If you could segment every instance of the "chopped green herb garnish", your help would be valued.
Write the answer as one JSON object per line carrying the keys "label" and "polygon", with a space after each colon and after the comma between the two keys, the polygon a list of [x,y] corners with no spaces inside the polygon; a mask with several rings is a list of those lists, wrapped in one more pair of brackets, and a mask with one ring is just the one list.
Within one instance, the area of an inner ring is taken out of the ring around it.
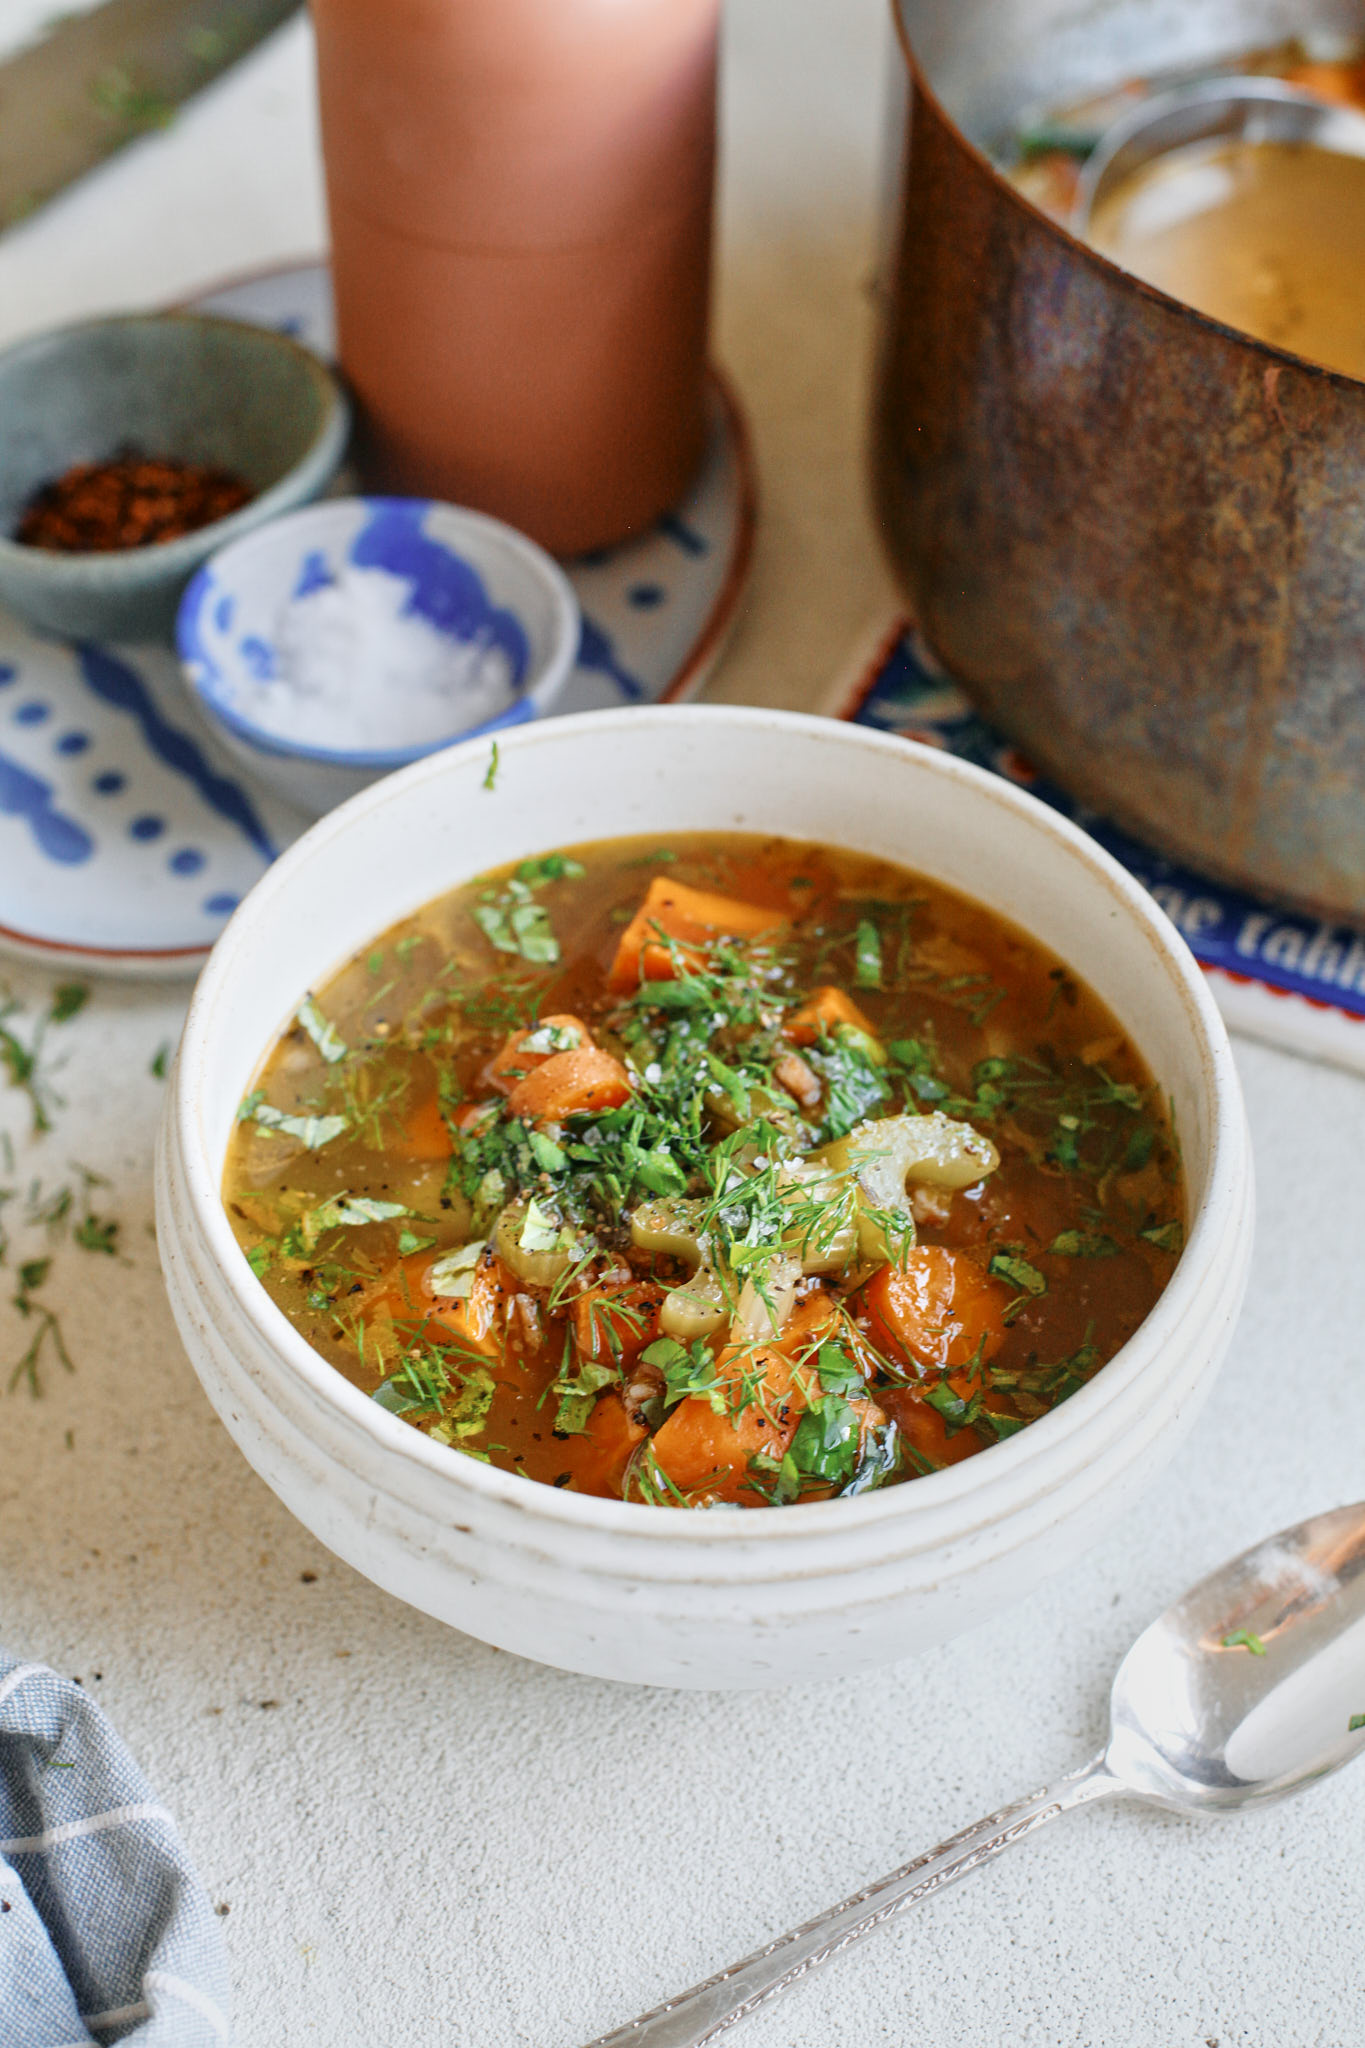
{"label": "chopped green herb garnish", "polygon": [[551,1175],[562,1173],[568,1165],[567,1156],[562,1147],[541,1131],[533,1129],[528,1132],[528,1142],[533,1156],[540,1167]]}
{"label": "chopped green herb garnish", "polygon": [[856,944],[855,986],[865,989],[879,989],[882,985],[882,944],[878,926],[869,920],[861,920],[857,926]]}
{"label": "chopped green herb garnish", "polygon": [[1016,1253],[998,1252],[990,1259],[988,1270],[991,1275],[1004,1280],[1021,1294],[1030,1297],[1039,1297],[1047,1292],[1048,1284],[1044,1275],[1029,1261]]}
{"label": "chopped green herb garnish", "polygon": [[348,1118],[338,1115],[319,1116],[287,1114],[264,1102],[258,1090],[253,1098],[249,1096],[239,1112],[239,1120],[252,1120],[263,1132],[277,1132],[294,1138],[308,1150],[321,1149],[348,1129]]}
{"label": "chopped green herb garnish", "polygon": [[565,879],[581,879],[586,873],[583,863],[559,852],[524,860],[515,871],[517,880],[531,887],[547,882]]}
{"label": "chopped green herb garnish", "polygon": [[974,1425],[982,1413],[983,1397],[979,1390],[967,1400],[957,1394],[945,1379],[925,1390],[923,1399],[943,1417],[950,1437],[956,1435],[961,1429]]}
{"label": "chopped green herb garnish", "polygon": [[660,1338],[641,1352],[642,1362],[662,1372],[666,1387],[665,1402],[671,1408],[686,1397],[704,1397],[716,1415],[728,1413],[727,1389],[718,1382],[713,1351],[704,1339],[695,1339],[688,1347],[671,1338]]}
{"label": "chopped green herb garnish", "polygon": [[492,742],[489,763],[481,787],[486,791],[491,791],[495,789],[499,768],[499,747],[496,740]]}
{"label": "chopped green herb garnish", "polygon": [[325,1062],[330,1065],[347,1058],[348,1047],[334,1026],[324,1016],[314,998],[309,996],[300,1004],[295,1019],[310,1039]]}
{"label": "chopped green herb garnish", "polygon": [[1265,1644],[1259,1635],[1247,1629],[1241,1629],[1223,1636],[1222,1647],[1227,1648],[1246,1648],[1252,1655],[1260,1657],[1266,1654]]}
{"label": "chopped green herb garnish", "polygon": [[1059,1233],[1048,1246],[1049,1252],[1070,1258],[1105,1258],[1116,1255],[1121,1247],[1107,1234],[1072,1229]]}

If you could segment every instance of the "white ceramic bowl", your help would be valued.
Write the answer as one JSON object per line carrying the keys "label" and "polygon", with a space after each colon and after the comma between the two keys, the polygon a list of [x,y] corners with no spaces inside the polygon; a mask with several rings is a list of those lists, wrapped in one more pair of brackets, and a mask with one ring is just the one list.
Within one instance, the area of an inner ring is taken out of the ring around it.
{"label": "white ceramic bowl", "polygon": [[575,665],[582,627],[577,598],[563,571],[539,545],[497,519],[437,500],[371,497],[333,499],[273,521],[214,553],[187,588],[176,621],[176,639],[187,680],[207,721],[225,746],[258,779],[302,808],[323,813],[384,776],[462,738],[493,732],[543,716],[556,700]]}
{"label": "white ceramic bowl", "polygon": [[[157,1180],[159,1241],[170,1298],[192,1361],[227,1428],[274,1492],[336,1553],[397,1596],[491,1643],[553,1665],[617,1679],[675,1686],[754,1687],[836,1675],[899,1658],[963,1630],[1081,1552],[1136,1496],[1182,1441],[1228,1345],[1244,1291],[1252,1234],[1252,1173],[1244,1110],[1225,1032],[1192,957],[1166,917],[1123,871],[1079,831],[1015,787],[946,755],[868,730],[774,711],[706,706],[595,713],[523,728],[504,739],[494,788],[485,788],[489,743],[463,744],[387,780],[316,826],[269,871],[225,929],[200,980],[176,1063],[162,1128]],[[1166,1291],[1130,1343],[1061,1408],[960,1465],[870,1496],[773,1510],[694,1515],[578,1496],[496,1470],[440,1446],[374,1405],[313,1352],[257,1283],[232,1236],[218,1194],[234,1114],[263,1056],[302,995],[393,921],[485,868],[574,842],[687,828],[787,833],[887,856],[988,902],[1072,962],[1130,1031],[1174,1105],[1191,1199],[1188,1242]]]}

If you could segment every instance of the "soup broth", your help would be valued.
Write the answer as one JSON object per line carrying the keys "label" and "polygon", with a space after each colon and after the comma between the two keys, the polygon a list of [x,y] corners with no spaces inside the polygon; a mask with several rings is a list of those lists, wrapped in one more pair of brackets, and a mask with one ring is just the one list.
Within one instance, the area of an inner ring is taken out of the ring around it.
{"label": "soup broth", "polygon": [[988,910],[885,862],[825,847],[735,834],[578,846],[478,878],[388,931],[303,1002],[242,1106],[226,1164],[224,1201],[243,1252],[278,1306],[323,1357],[380,1405],[458,1453],[573,1491],[684,1508],[780,1505],[912,1480],[1008,1438],[1083,1386],[1138,1328],[1181,1250],[1183,1203],[1177,1148],[1148,1073],[1111,1014],[1062,962]]}
{"label": "soup broth", "polygon": [[1136,275],[1217,320],[1339,371],[1365,376],[1365,160],[1309,146],[1278,142],[1229,141],[1176,150],[1144,166],[1096,207],[1089,237],[1096,247]]}

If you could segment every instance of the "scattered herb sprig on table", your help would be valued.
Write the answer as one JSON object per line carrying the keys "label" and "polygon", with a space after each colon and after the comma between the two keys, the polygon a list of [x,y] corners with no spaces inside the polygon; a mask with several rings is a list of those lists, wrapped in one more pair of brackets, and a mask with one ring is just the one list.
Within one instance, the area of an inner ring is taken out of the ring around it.
{"label": "scattered herb sprig on table", "polygon": [[47,1133],[53,1128],[52,1115],[62,1105],[42,1061],[49,1028],[66,1023],[84,1008],[90,993],[84,983],[58,985],[45,1012],[40,1016],[25,1038],[20,1034],[20,1005],[9,995],[0,1003],[0,1063],[9,1082],[28,1097],[34,1135]]}
{"label": "scattered herb sprig on table", "polygon": [[[10,1392],[26,1387],[33,1398],[43,1393],[43,1367],[55,1361],[65,1372],[75,1372],[58,1310],[45,1295],[54,1273],[55,1248],[66,1242],[84,1253],[119,1258],[120,1220],[103,1212],[98,1191],[110,1185],[103,1176],[77,1162],[68,1162],[68,1177],[53,1185],[37,1175],[24,1188],[19,1181],[20,1168],[13,1136],[0,1129],[0,1166],[9,1179],[0,1188],[0,1266],[10,1267],[15,1285],[8,1300],[26,1327],[27,1340],[18,1356],[0,1371]],[[0,1005],[0,1079],[25,1097],[30,1117],[30,1139],[40,1141],[53,1132],[55,1114],[64,1105],[51,1080],[45,1058],[50,1031],[67,1023],[84,1009],[91,993],[83,983],[56,986],[44,1010],[29,1024],[17,1000],[6,993]],[[40,1253],[28,1251],[35,1235],[47,1247]],[[25,1238],[28,1256],[19,1256],[15,1240]]]}

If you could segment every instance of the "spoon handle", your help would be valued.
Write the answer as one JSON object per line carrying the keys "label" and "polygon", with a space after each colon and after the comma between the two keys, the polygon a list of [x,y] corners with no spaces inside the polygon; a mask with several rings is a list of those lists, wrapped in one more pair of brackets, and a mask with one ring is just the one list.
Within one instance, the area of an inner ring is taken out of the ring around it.
{"label": "spoon handle", "polygon": [[593,2040],[586,2048],[702,2048],[730,2026],[895,1915],[946,1887],[1070,1808],[1123,1791],[1100,1756],[1040,1792],[999,1810],[812,1920],[793,1929],[736,1964],[620,2028]]}

